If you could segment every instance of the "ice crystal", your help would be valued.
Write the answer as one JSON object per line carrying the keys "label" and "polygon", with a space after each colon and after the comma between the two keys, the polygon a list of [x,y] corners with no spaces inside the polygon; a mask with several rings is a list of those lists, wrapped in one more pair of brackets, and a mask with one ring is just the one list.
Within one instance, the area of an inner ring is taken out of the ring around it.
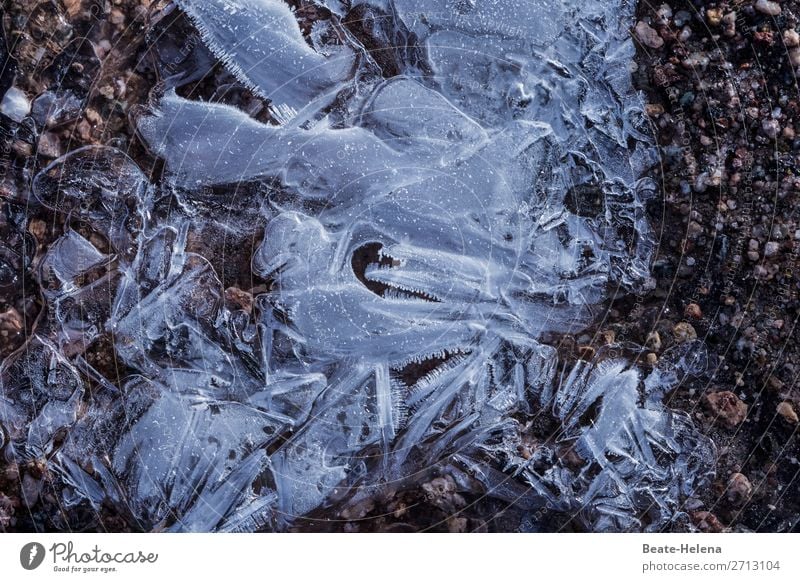
{"label": "ice crystal", "polygon": [[[77,149],[44,169],[33,183],[38,201],[65,216],[69,227],[40,260],[38,272],[49,316],[30,343],[3,364],[0,420],[9,441],[6,454],[30,458],[47,455],[63,481],[64,504],[113,504],[141,529],[233,531],[288,528],[296,517],[330,505],[347,506],[433,466],[478,480],[490,495],[523,506],[575,513],[585,528],[603,531],[663,528],[680,515],[680,504],[707,476],[712,449],[687,418],[665,408],[662,397],[687,375],[703,372],[702,345],[687,345],[649,373],[623,356],[603,353],[565,369],[543,338],[585,329],[613,285],[635,290],[650,285],[651,237],[643,207],[652,185],[642,178],[653,153],[627,67],[634,50],[627,32],[633,10],[629,2],[366,0],[357,2],[319,1],[320,18],[304,31],[284,0],[179,0],[207,47],[242,84],[269,101],[273,124],[262,123],[230,105],[186,99],[168,85],[137,123],[141,138],[167,164],[163,181],[152,185],[125,154],[106,147]],[[242,255],[248,240],[258,240],[251,271],[262,281],[251,308],[230,302],[219,276],[227,261],[208,248]],[[541,415],[559,423],[558,436],[525,458],[518,455],[522,419]],[[106,339],[131,376],[113,383],[82,356],[90,345]],[[569,444],[582,466],[564,464],[556,449]],[[197,75],[173,75],[166,83],[179,86]]]}

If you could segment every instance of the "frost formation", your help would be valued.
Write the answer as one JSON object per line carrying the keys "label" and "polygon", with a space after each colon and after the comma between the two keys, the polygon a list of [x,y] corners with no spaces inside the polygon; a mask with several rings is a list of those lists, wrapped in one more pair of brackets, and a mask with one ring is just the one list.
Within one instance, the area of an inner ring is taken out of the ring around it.
{"label": "frost formation", "polygon": [[[682,514],[680,504],[707,477],[712,447],[684,417],[665,408],[662,397],[687,375],[703,372],[703,347],[685,344],[648,373],[613,350],[564,370],[545,338],[585,329],[612,287],[646,288],[653,243],[642,204],[653,186],[640,178],[654,155],[627,69],[635,52],[627,31],[633,12],[629,1],[317,0],[322,17],[306,32],[284,0],[178,0],[209,50],[240,82],[270,102],[271,123],[258,121],[231,105],[183,98],[176,91],[193,77],[185,71],[170,76],[152,109],[139,117],[140,138],[167,164],[163,180],[153,185],[123,152],[103,146],[71,152],[42,171],[32,184],[37,201],[67,216],[68,229],[40,261],[38,275],[48,314],[35,336],[0,369],[0,421],[8,443],[3,454],[28,459],[47,457],[62,480],[63,506],[112,504],[139,528],[200,531],[282,530],[318,508],[353,504],[388,487],[397,488],[431,467],[480,482],[487,494],[527,510],[534,531],[538,509],[574,514],[585,528],[598,531],[661,530]],[[220,265],[246,251],[255,239],[251,271],[263,281],[252,306],[231,303],[219,275]],[[103,376],[83,357],[89,345],[109,340],[130,374],[119,386]],[[524,420],[548,417],[560,425],[556,435],[523,458],[519,446]],[[558,453],[566,443],[581,462],[568,464]],[[228,252],[221,260],[205,248]]]}

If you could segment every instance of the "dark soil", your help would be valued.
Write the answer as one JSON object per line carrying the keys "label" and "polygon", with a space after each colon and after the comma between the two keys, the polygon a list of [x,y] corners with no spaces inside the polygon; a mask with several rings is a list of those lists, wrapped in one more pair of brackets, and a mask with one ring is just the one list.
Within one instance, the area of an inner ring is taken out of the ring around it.
{"label": "dark soil", "polygon": [[637,342],[646,342],[648,334],[658,331],[662,350],[679,340],[689,324],[710,351],[709,375],[679,389],[672,399],[672,406],[689,412],[713,439],[718,449],[717,480],[702,500],[695,522],[708,527],[707,511],[717,516],[714,527],[729,527],[738,531],[797,531],[800,518],[800,444],[796,412],[800,409],[800,392],[797,383],[800,352],[797,340],[800,232],[800,172],[800,98],[796,75],[800,54],[797,32],[800,2],[768,3],[781,9],[776,17],[754,9],[755,2],[671,2],[659,5],[641,2],[638,14],[664,41],[657,49],[635,34],[640,51],[635,79],[646,97],[646,108],[659,142],[663,196],[651,209],[651,220],[660,240],[654,267],[658,288],[646,298],[622,298],[613,305],[605,326]]}

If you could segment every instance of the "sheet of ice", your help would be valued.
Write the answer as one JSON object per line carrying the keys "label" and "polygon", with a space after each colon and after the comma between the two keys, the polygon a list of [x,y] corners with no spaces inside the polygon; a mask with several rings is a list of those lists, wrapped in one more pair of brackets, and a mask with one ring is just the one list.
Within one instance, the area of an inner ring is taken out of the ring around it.
{"label": "sheet of ice", "polygon": [[[163,181],[152,185],[127,156],[110,148],[84,148],[45,167],[32,184],[38,201],[70,219],[80,217],[94,232],[67,229],[41,261],[38,273],[51,316],[41,332],[36,359],[19,353],[2,369],[0,421],[11,442],[6,454],[38,455],[52,447],[66,505],[114,503],[140,529],[240,531],[289,528],[296,517],[329,506],[344,508],[433,466],[482,483],[488,494],[533,510],[544,505],[575,514],[584,528],[602,531],[656,530],[681,517],[680,503],[707,479],[713,450],[688,419],[665,408],[662,398],[688,374],[702,373],[702,345],[688,346],[648,373],[623,358],[602,353],[591,363],[579,362],[559,378],[556,353],[542,338],[585,329],[613,286],[634,290],[649,286],[652,240],[643,207],[652,186],[642,178],[653,150],[626,69],[634,50],[627,33],[634,12],[626,0],[614,2],[370,0],[353,3],[319,2],[331,12],[305,32],[283,0],[179,1],[209,47],[240,82],[269,98],[282,123],[266,125],[229,105],[185,99],[168,87],[137,122],[141,139],[167,164]],[[252,307],[230,302],[219,271],[225,261],[197,241],[217,231],[240,241],[257,238],[250,268],[259,281]],[[548,414],[561,426],[559,442],[540,445],[528,459],[518,456],[522,418]],[[100,338],[113,343],[115,356],[136,375],[120,383],[108,381],[81,356]],[[70,392],[48,401],[42,382],[53,366],[70,377]],[[215,198],[246,191],[246,204],[215,204]],[[583,466],[565,465],[557,451],[571,446]],[[14,366],[29,369],[30,387],[14,380]],[[84,381],[99,386],[79,409]],[[42,403],[25,405],[29,389]]]}
{"label": "sheet of ice", "polygon": [[177,4],[188,14],[199,30],[207,47],[249,87],[271,101],[274,107],[292,114],[302,109],[315,99],[334,93],[338,86],[343,84],[349,75],[354,64],[354,55],[348,46],[329,47],[331,54],[323,55],[309,47],[302,35],[297,22],[288,5],[282,0],[178,0]]}

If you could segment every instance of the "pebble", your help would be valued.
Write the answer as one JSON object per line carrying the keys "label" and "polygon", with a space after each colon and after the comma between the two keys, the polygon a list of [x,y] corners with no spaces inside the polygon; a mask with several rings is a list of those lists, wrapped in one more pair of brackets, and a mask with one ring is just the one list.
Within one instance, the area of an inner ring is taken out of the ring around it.
{"label": "pebble", "polygon": [[5,94],[0,105],[0,112],[15,121],[19,123],[27,116],[30,111],[30,103],[25,93],[21,90],[15,87],[11,87]]}
{"label": "pebble", "polygon": [[674,327],[673,334],[677,343],[683,343],[697,339],[697,335],[696,331],[692,325],[686,322],[679,322]]}
{"label": "pebble", "polygon": [[666,4],[661,4],[656,12],[657,24],[664,25],[669,25],[669,20],[673,17],[673,12],[670,6]]}
{"label": "pebble", "polygon": [[776,16],[780,14],[782,10],[779,4],[771,0],[757,0],[755,5],[755,9],[760,12],[772,16]]}
{"label": "pebble", "polygon": [[62,0],[62,4],[63,4],[68,16],[71,18],[75,16],[80,13],[82,5],[81,0]]}
{"label": "pebble", "polygon": [[774,119],[763,119],[761,126],[762,132],[770,139],[775,139],[778,135],[780,131],[780,125],[778,121]]}
{"label": "pebble", "polygon": [[682,27],[688,23],[691,19],[691,15],[688,11],[680,10],[675,13],[674,22],[677,27]]}
{"label": "pebble", "polygon": [[664,113],[664,109],[663,105],[659,104],[646,104],[645,109],[646,114],[651,117],[656,117]]}
{"label": "pebble", "polygon": [[635,27],[635,32],[638,39],[646,46],[655,49],[661,48],[664,44],[664,41],[656,30],[643,21],[639,21]]}
{"label": "pebble", "polygon": [[723,526],[719,520],[713,513],[706,511],[696,511],[691,514],[692,521],[699,530],[703,532],[714,533],[719,533],[724,529]]}
{"label": "pebble", "polygon": [[657,331],[651,331],[647,336],[645,342],[646,346],[655,351],[659,351],[662,346],[662,341],[660,335]]}
{"label": "pebble", "polygon": [[690,317],[694,319],[701,319],[703,315],[701,309],[699,305],[695,303],[691,303],[686,306],[685,311],[685,316]]}
{"label": "pebble", "polygon": [[777,408],[777,413],[782,416],[785,420],[791,424],[797,424],[799,419],[797,414],[792,406],[791,402],[785,401],[779,404]]}
{"label": "pebble", "polygon": [[38,146],[37,150],[41,155],[52,158],[57,158],[62,155],[61,142],[60,138],[54,133],[49,131],[43,133],[38,140]]}
{"label": "pebble", "polygon": [[722,10],[719,8],[710,8],[706,10],[706,19],[709,25],[715,27],[719,25],[721,21],[722,17]]}
{"label": "pebble", "polygon": [[765,256],[769,257],[773,256],[777,254],[780,248],[780,244],[774,241],[771,241],[765,244],[764,251]]}
{"label": "pebble", "polygon": [[790,48],[800,46],[800,35],[793,29],[788,29],[783,32],[782,38],[785,45]]}
{"label": "pebble", "polygon": [[603,345],[608,345],[614,343],[616,339],[616,334],[614,330],[605,330],[600,333],[600,340]]}
{"label": "pebble", "polygon": [[723,16],[722,21],[724,25],[723,30],[723,34],[727,37],[732,37],[736,35],[736,27],[737,13],[733,11],[728,13]]}
{"label": "pebble", "polygon": [[720,420],[730,428],[734,428],[743,422],[747,414],[748,406],[739,399],[733,392],[727,391],[721,391],[708,394],[705,397],[706,403],[715,420]]}
{"label": "pebble", "polygon": [[747,477],[741,473],[736,472],[730,476],[727,487],[728,491],[727,495],[729,500],[735,505],[740,505],[747,501],[751,495],[753,488],[751,483]]}

